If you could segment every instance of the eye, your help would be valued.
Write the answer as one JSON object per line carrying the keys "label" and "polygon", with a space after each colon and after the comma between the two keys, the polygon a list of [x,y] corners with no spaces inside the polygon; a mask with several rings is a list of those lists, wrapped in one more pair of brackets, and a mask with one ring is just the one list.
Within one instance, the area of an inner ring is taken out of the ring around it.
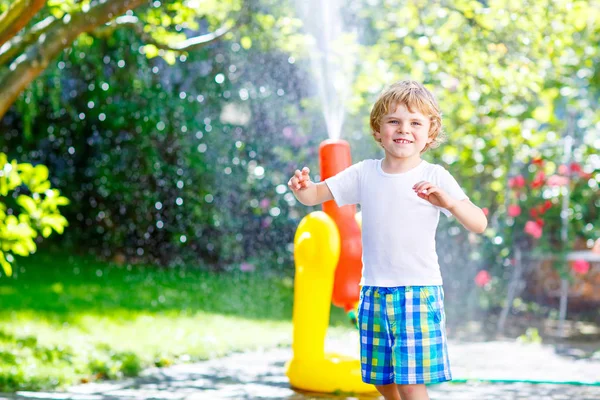
{"label": "eye", "polygon": [[412,123],[418,126],[421,126],[422,124],[418,122],[415,121]]}
{"label": "eye", "polygon": [[389,123],[393,124],[397,124],[399,122],[396,120],[390,120]]}

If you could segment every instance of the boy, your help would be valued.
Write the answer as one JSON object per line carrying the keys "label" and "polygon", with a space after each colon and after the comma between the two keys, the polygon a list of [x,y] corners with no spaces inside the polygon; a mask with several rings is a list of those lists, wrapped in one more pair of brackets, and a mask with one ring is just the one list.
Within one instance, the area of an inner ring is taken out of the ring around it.
{"label": "boy", "polygon": [[358,317],[361,347],[361,369],[363,381],[374,384],[379,392],[388,400],[429,400],[425,384],[451,380],[446,341],[442,280],[435,247],[435,233],[441,212],[454,215],[465,228],[476,233],[483,233],[488,223],[482,210],[471,203],[454,178],[443,167],[421,160],[421,154],[442,141],[441,113],[434,97],[422,84],[412,81],[403,81],[392,85],[380,95],[371,112],[370,123],[374,138],[386,152],[383,160],[365,160],[355,164],[335,176],[315,184],[310,180],[308,167],[296,172],[287,184],[301,204],[312,206],[334,199],[338,206],[361,203],[362,217],[363,266]]}

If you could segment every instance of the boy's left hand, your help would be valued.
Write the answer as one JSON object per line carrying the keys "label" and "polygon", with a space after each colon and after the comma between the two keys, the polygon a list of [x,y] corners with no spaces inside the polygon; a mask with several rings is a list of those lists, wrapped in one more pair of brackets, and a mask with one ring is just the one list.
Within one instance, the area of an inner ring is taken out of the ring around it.
{"label": "boy's left hand", "polygon": [[448,209],[451,209],[455,204],[455,200],[451,197],[442,189],[426,181],[421,181],[413,186],[413,189],[418,196],[423,199],[431,203],[432,205]]}

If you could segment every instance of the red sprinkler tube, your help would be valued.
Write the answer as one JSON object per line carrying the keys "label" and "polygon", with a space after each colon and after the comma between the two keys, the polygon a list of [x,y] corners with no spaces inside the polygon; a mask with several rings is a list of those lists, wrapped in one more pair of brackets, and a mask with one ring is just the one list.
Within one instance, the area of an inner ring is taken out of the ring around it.
{"label": "red sprinkler tube", "polygon": [[[362,271],[362,246],[360,229],[355,219],[356,205],[337,206],[334,200],[323,203],[323,211],[334,220],[339,230],[341,242],[340,256],[336,270],[332,299],[333,304],[342,308],[347,312],[354,308],[359,299],[360,289],[359,285]],[[349,144],[346,140],[330,139],[322,142],[319,149],[321,179],[322,181],[337,174],[352,164]]]}

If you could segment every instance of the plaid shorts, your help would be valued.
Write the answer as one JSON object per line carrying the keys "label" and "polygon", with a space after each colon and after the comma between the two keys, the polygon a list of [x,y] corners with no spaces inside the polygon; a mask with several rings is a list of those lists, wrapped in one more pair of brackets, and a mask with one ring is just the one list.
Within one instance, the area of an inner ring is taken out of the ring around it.
{"label": "plaid shorts", "polygon": [[361,289],[358,313],[358,322],[360,331],[361,363],[362,378],[364,382],[379,385],[392,384],[428,384],[452,380],[449,363],[445,330],[445,316],[443,304],[444,294],[442,286],[371,287],[366,286]]}

